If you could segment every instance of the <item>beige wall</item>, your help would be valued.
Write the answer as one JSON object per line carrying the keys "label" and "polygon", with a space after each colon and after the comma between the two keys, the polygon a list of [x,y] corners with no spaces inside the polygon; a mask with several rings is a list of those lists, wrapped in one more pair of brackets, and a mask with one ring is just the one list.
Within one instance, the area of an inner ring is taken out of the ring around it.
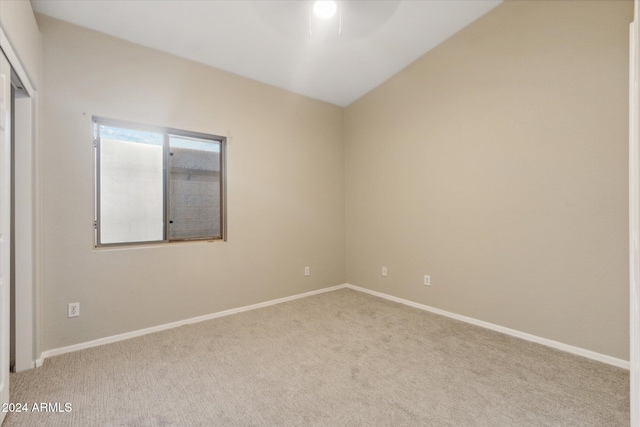
{"label": "beige wall", "polygon": [[[628,360],[628,184],[628,25],[632,20],[632,2],[614,1],[514,1],[505,3],[466,28],[346,109],[347,282],[543,337]],[[431,274],[432,287],[422,286],[423,274]],[[382,265],[389,267],[389,277],[380,277]]]}
{"label": "beige wall", "polygon": [[[43,39],[44,82],[42,175],[43,181],[43,350],[50,349],[344,283],[345,270],[343,109],[49,18],[37,16]],[[173,244],[142,248],[93,250],[93,177],[92,115],[228,136],[228,242]],[[80,318],[67,319],[67,303],[80,301]],[[303,277],[303,266],[311,266],[311,276]]]}
{"label": "beige wall", "polygon": [[7,38],[10,42],[30,80],[31,85],[38,90],[41,79],[41,38],[31,5],[30,1],[26,0],[0,0],[0,24]]}
{"label": "beige wall", "polygon": [[[511,2],[499,6],[345,110],[39,15],[44,44],[43,201],[43,350],[54,348],[347,282],[622,359],[628,359],[627,108],[628,23],[632,20],[632,2]],[[91,115],[108,117],[228,136],[229,243],[197,243],[114,250],[92,249],[93,187]],[[81,302],[81,317],[72,320],[65,316],[68,302]],[[431,274],[432,287],[422,285],[422,274]],[[304,278],[301,268],[311,265],[312,276]],[[382,279],[379,268],[388,266],[389,276]]]}

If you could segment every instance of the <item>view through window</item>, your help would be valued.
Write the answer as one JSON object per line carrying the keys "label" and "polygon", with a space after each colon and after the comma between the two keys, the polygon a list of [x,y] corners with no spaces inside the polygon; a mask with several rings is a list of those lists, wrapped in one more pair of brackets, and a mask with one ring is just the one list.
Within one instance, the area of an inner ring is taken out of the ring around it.
{"label": "view through window", "polygon": [[94,117],[96,173],[96,211],[95,226],[97,246],[189,240],[224,240],[224,159],[226,138],[222,137],[172,129],[149,127]]}

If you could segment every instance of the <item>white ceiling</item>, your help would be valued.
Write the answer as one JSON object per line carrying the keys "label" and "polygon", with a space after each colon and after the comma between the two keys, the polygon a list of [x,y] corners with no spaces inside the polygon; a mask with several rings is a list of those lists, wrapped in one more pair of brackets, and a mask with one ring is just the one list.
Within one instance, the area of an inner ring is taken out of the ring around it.
{"label": "white ceiling", "polygon": [[502,0],[405,0],[339,1],[342,18],[342,35],[338,36],[338,16],[324,22],[310,14],[313,2],[302,0],[265,0],[259,1],[217,0],[31,0],[35,11],[43,14],[180,56],[294,92],[342,106],[348,105],[396,73],[459,30],[500,4]]}

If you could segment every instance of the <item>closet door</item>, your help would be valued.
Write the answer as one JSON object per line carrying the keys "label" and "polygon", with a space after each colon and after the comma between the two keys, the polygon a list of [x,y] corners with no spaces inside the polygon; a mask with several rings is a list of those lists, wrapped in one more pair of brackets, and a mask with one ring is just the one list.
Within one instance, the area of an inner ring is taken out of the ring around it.
{"label": "closet door", "polygon": [[11,90],[10,86],[11,76],[10,64],[1,49],[0,51],[0,424],[7,413],[1,410],[3,406],[9,402],[10,336],[10,226],[11,156]]}

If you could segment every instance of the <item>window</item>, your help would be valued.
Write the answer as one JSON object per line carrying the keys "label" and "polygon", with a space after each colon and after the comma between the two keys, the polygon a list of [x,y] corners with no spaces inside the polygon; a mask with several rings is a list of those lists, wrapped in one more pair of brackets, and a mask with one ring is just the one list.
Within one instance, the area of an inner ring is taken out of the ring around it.
{"label": "window", "polygon": [[225,158],[226,138],[222,137],[172,129],[145,126],[124,122],[94,117],[96,189],[95,212],[95,244],[99,246],[196,240],[225,240]]}

